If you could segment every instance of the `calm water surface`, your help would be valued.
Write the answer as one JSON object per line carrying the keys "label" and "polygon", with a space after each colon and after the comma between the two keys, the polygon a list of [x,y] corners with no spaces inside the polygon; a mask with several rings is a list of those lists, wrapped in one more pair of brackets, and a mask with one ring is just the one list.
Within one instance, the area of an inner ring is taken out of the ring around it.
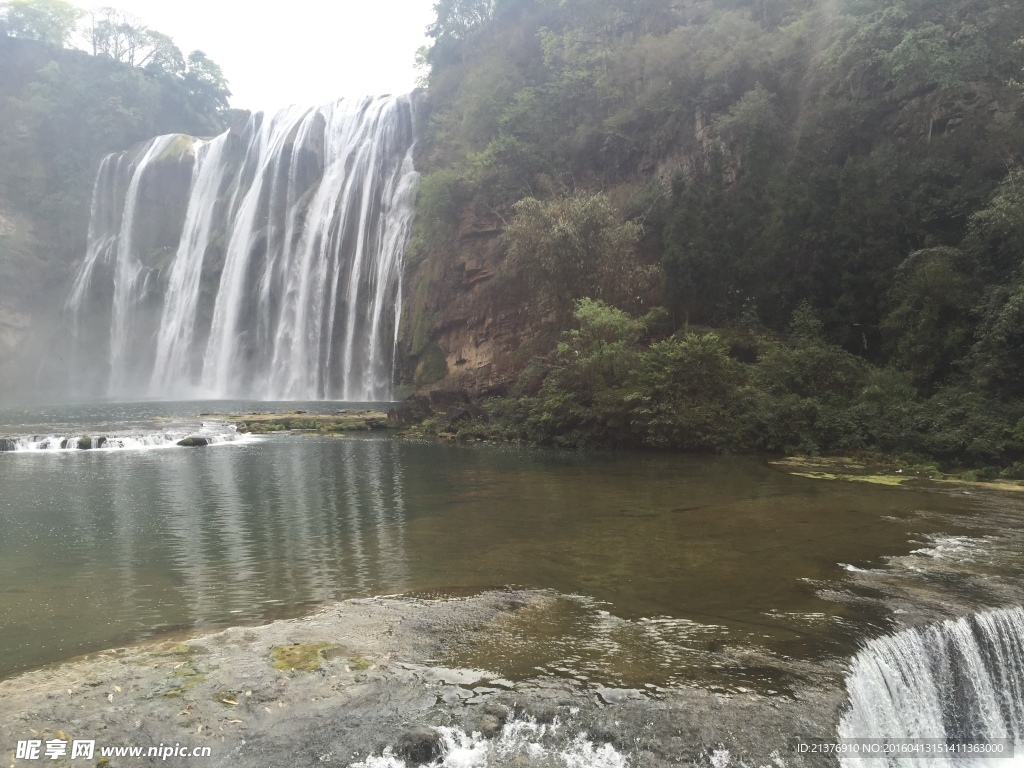
{"label": "calm water surface", "polygon": [[[512,677],[537,670],[620,684],[665,683],[706,679],[713,667],[743,682],[722,658],[722,649],[756,650],[786,658],[811,659],[849,653],[864,634],[883,625],[882,615],[819,597],[822,585],[842,585],[852,567],[871,567],[921,546],[922,537],[952,529],[967,532],[986,509],[975,497],[797,478],[773,471],[760,459],[643,455],[583,455],[487,444],[460,446],[382,438],[267,437],[256,442],[192,449],[0,453],[0,675],[169,631],[259,621],[298,614],[318,604],[342,598],[383,594],[460,595],[494,587],[519,586],[552,590],[551,600],[513,619],[485,647],[459,648],[457,654],[496,666]],[[185,424],[203,411],[251,410],[249,404],[199,403],[0,410],[0,435],[21,431],[101,431],[161,429],[162,420]],[[306,408],[333,411],[337,403]]]}

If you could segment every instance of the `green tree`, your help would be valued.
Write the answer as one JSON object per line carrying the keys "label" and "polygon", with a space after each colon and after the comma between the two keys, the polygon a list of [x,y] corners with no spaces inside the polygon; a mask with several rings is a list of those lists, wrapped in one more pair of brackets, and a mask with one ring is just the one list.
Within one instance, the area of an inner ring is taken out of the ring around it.
{"label": "green tree", "polygon": [[571,447],[590,445],[626,445],[633,442],[628,407],[624,399],[624,386],[637,366],[637,343],[643,333],[643,326],[624,312],[597,300],[583,298],[575,303],[573,315],[577,327],[565,332],[556,347],[537,397],[527,400],[522,426],[530,439]]}
{"label": "green tree", "polygon": [[66,0],[8,0],[0,5],[0,29],[10,36],[40,41],[61,47],[67,46],[83,13],[81,10]]}
{"label": "green tree", "polygon": [[606,196],[600,193],[590,195],[580,194],[543,201],[529,197],[513,205],[515,216],[501,237],[507,249],[509,268],[523,276],[534,295],[547,299],[560,317],[565,317],[575,300],[584,296],[610,301],[626,301],[635,290],[633,250],[641,234],[641,227],[634,222],[623,221]]}
{"label": "green tree", "polygon": [[427,27],[427,35],[436,40],[463,40],[475,29],[487,22],[493,14],[496,0],[439,0],[433,5],[437,20]]}
{"label": "green tree", "polygon": [[228,107],[231,94],[221,68],[201,51],[195,50],[188,55],[185,73],[183,79],[186,89],[201,115],[220,116]]}
{"label": "green tree", "polygon": [[971,316],[980,298],[980,284],[970,275],[964,255],[957,248],[940,247],[914,252],[897,270],[888,296],[893,308],[881,323],[891,362],[909,372],[917,384],[929,388],[947,377],[953,369],[953,363],[964,354],[970,343],[975,319]]}
{"label": "green tree", "polygon": [[625,399],[630,415],[630,425],[638,443],[651,447],[693,451],[714,451],[731,449],[737,445],[739,412],[742,406],[741,389],[745,379],[743,366],[729,356],[728,346],[714,333],[681,332],[675,336],[652,345],[642,353],[635,376],[631,377]]}
{"label": "green tree", "polygon": [[181,52],[168,35],[149,29],[137,16],[112,7],[103,7],[88,13],[83,33],[93,55],[107,57],[115,61],[138,67],[147,68],[154,72],[181,75],[185,72],[185,62]]}

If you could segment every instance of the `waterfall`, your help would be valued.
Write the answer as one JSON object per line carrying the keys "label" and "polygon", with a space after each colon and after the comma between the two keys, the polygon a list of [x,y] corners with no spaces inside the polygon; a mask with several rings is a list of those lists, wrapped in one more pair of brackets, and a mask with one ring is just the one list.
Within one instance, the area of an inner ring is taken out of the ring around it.
{"label": "waterfall", "polygon": [[[979,614],[922,628],[915,628],[870,641],[854,658],[846,681],[850,704],[839,725],[840,740],[906,740],[933,739],[942,742],[969,744],[992,744],[1003,741],[1016,745],[1016,760],[996,759],[982,761],[963,756],[927,760],[928,766],[960,766],[982,764],[1011,767],[1024,757],[1024,609],[1018,607]],[[841,760],[843,768],[874,768],[923,765],[918,757],[878,757]]]}
{"label": "waterfall", "polygon": [[95,183],[87,250],[66,306],[78,393],[120,397],[384,400],[391,394],[401,301],[402,258],[411,228],[416,173],[413,167],[414,107],[411,96],[340,100],[318,108],[291,107],[269,117],[258,113],[213,140],[177,135],[163,136],[103,160]]}

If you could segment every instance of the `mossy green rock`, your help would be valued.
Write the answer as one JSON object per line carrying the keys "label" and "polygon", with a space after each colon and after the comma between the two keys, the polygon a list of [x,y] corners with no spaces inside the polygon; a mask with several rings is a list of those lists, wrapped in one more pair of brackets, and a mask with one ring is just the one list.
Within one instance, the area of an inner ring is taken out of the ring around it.
{"label": "mossy green rock", "polygon": [[272,666],[276,669],[287,671],[312,671],[320,666],[325,660],[324,652],[337,646],[331,643],[297,644],[287,646],[275,646],[270,653],[273,660]]}

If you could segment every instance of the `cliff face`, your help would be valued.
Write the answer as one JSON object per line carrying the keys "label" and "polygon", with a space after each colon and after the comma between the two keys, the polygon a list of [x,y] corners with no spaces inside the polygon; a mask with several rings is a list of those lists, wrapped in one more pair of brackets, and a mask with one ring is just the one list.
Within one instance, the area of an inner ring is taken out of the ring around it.
{"label": "cliff face", "polygon": [[467,210],[461,214],[458,229],[447,247],[407,266],[406,272],[399,357],[401,380],[415,388],[446,386],[478,390],[507,380],[519,367],[516,354],[530,326],[526,305],[514,306],[515,298],[511,296],[511,306],[495,305],[491,282],[501,271],[503,256],[499,241],[503,222],[498,217]]}
{"label": "cliff face", "polygon": [[[547,353],[561,330],[551,312],[508,268],[501,239],[507,220],[494,211],[470,204],[459,210],[458,224],[445,246],[433,248],[418,256],[414,248],[406,267],[398,362],[399,391],[463,388],[474,394],[508,386],[534,358]],[[686,174],[695,162],[693,155],[681,149],[670,157],[651,162],[650,167],[621,183],[618,196],[625,198],[645,186],[666,196],[675,173]],[[658,231],[654,228],[640,244],[636,257],[643,263],[656,264]],[[660,286],[651,281],[637,306],[650,308],[660,303]]]}
{"label": "cliff face", "polygon": [[[683,114],[668,128],[602,125],[609,105],[593,106],[605,96],[598,93],[594,55],[612,60],[659,26],[701,21],[709,3],[636,5],[608,0],[592,5],[527,0],[496,4],[492,19],[466,29],[458,26],[466,20],[448,19],[451,29],[440,29],[430,56],[432,69],[427,97],[428,113],[416,164],[422,174],[414,241],[407,257],[397,374],[403,391],[456,387],[474,392],[510,384],[535,357],[546,354],[563,329],[547,304],[507,265],[501,237],[518,200],[602,191],[625,218],[645,223],[645,235],[635,252],[622,255],[653,272],[661,254],[659,215],[676,174],[691,178],[703,163],[703,150],[708,141],[704,112],[680,103],[671,110]],[[636,305],[648,308],[661,300],[657,277],[649,281]]]}

